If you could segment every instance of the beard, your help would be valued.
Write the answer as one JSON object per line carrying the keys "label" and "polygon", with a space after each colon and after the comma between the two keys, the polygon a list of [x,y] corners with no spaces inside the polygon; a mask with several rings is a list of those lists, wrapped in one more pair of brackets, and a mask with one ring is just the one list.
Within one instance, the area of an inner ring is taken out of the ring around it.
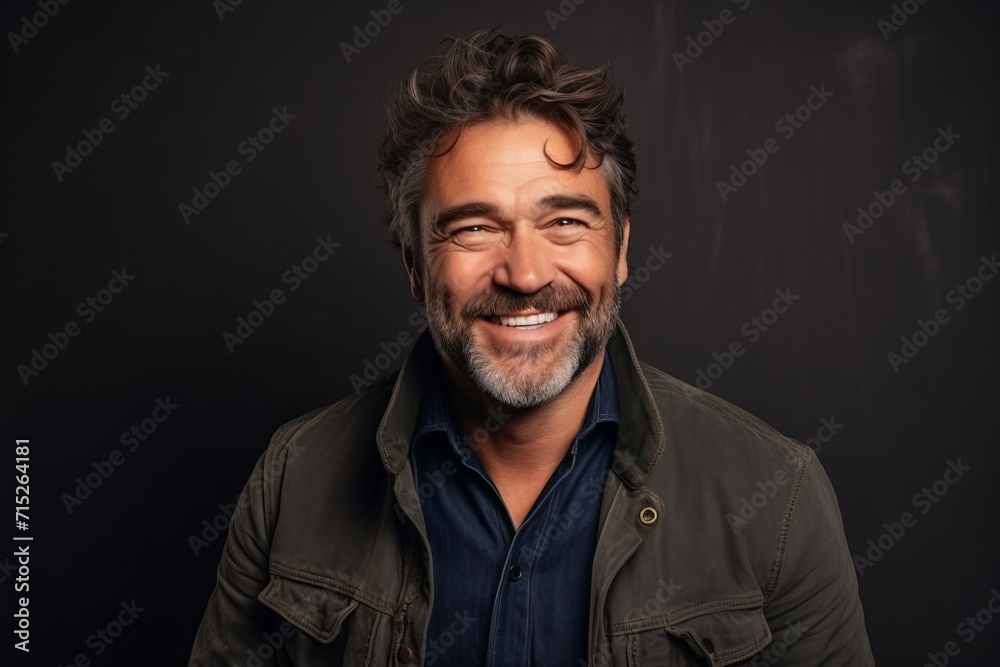
{"label": "beard", "polygon": [[[523,294],[501,286],[473,295],[457,314],[440,290],[432,290],[427,299],[428,328],[438,351],[466,376],[481,393],[499,405],[516,409],[533,407],[549,401],[563,392],[604,349],[614,331],[621,304],[621,288],[613,279],[602,286],[599,302],[581,287],[551,284],[531,294]],[[478,319],[532,310],[540,313],[553,312],[566,317],[566,311],[577,310],[580,320],[568,343],[553,362],[547,364],[544,360],[565,343],[561,339],[542,342],[499,344],[492,356],[475,337],[472,327]]]}

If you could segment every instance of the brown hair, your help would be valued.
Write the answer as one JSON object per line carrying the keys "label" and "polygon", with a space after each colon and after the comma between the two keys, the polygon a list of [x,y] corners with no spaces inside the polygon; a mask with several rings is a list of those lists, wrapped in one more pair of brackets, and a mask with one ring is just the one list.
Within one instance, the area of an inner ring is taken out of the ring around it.
{"label": "brown hair", "polygon": [[419,255],[419,201],[429,158],[445,154],[451,146],[435,154],[440,140],[449,130],[496,117],[515,119],[528,115],[561,124],[577,137],[580,148],[577,157],[567,165],[548,160],[559,168],[582,169],[591,155],[598,159],[608,186],[617,245],[622,242],[624,223],[636,198],[634,145],[626,133],[623,92],[614,84],[606,66],[591,70],[568,64],[560,52],[539,36],[508,37],[494,30],[477,31],[464,38],[447,38],[442,44],[450,43],[446,49],[418,65],[387,101],[388,126],[377,147],[377,178],[388,199],[387,223],[395,243]]}

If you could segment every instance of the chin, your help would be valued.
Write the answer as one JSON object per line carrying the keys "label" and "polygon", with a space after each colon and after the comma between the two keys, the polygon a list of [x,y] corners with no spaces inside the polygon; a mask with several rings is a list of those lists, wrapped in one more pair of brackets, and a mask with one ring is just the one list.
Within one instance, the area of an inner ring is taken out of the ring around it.
{"label": "chin", "polygon": [[562,347],[563,352],[553,361],[546,362],[533,355],[526,359],[520,358],[509,360],[505,363],[496,361],[470,341],[465,350],[465,371],[471,382],[486,396],[503,406],[518,409],[535,407],[550,401],[565,391],[589,363],[580,358],[582,347],[577,340],[571,345]]}

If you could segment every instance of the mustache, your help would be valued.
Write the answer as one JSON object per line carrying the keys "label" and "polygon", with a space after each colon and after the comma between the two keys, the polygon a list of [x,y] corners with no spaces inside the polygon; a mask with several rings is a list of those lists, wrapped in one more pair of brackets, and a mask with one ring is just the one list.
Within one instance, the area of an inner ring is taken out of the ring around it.
{"label": "mustache", "polygon": [[541,289],[530,294],[526,294],[503,287],[493,288],[470,297],[462,309],[461,316],[467,319],[473,319],[481,317],[490,317],[528,310],[535,310],[541,312],[560,312],[568,310],[579,309],[585,315],[589,313],[593,302],[592,297],[581,287],[550,283]]}

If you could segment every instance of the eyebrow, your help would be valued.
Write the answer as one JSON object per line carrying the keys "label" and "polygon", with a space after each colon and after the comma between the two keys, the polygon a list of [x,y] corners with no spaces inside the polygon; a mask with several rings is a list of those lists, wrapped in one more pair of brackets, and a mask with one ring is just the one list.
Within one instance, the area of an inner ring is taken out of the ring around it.
{"label": "eyebrow", "polygon": [[[498,219],[502,217],[500,209],[494,204],[487,202],[469,202],[442,210],[436,217],[434,223],[435,228],[440,229],[457,220],[478,217],[487,217]],[[583,195],[566,195],[560,194],[545,196],[537,202],[537,207],[543,211],[566,209],[578,209],[583,210],[599,218],[605,216],[597,202],[591,198]]]}
{"label": "eyebrow", "polygon": [[596,217],[601,218],[604,214],[597,202],[591,198],[583,195],[550,195],[541,199],[538,206],[543,210],[572,209],[578,209],[586,211]]}
{"label": "eyebrow", "polygon": [[483,217],[500,218],[500,210],[496,205],[486,202],[471,202],[447,208],[441,211],[436,217],[434,224],[435,228],[442,229],[452,222],[458,220],[477,217]]}

